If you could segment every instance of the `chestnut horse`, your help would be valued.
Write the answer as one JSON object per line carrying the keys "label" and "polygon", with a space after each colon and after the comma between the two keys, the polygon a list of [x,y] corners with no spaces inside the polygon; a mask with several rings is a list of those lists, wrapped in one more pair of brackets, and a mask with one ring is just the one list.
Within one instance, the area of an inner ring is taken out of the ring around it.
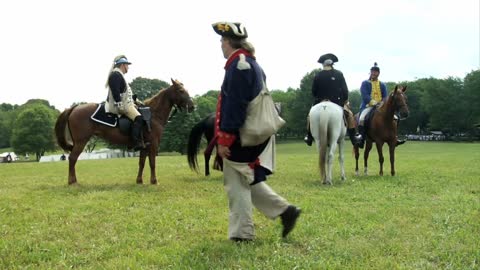
{"label": "chestnut horse", "polygon": [[[73,106],[62,112],[57,119],[55,127],[55,131],[58,144],[66,151],[70,151],[69,160],[69,169],[68,184],[73,184],[77,183],[75,165],[80,154],[91,137],[95,135],[108,141],[113,144],[132,146],[133,144],[129,136],[123,135],[117,127],[111,127],[92,121],[90,118],[97,108],[98,104],[92,103]],[[172,85],[166,89],[161,90],[155,95],[145,101],[145,105],[149,107],[152,113],[151,124],[151,132],[144,131],[144,138],[151,144],[145,149],[140,151],[139,168],[136,181],[139,185],[143,183],[143,171],[147,154],[149,158],[149,163],[151,171],[150,180],[151,184],[157,184],[155,165],[155,161],[158,147],[163,132],[173,106],[178,107],[180,110],[185,109],[189,112],[193,111],[194,105],[188,93],[184,88],[182,83],[172,79]]]}
{"label": "chestnut horse", "polygon": [[[375,142],[379,158],[380,170],[379,175],[383,176],[383,168],[384,158],[382,149],[385,142],[388,144],[389,148],[391,171],[391,176],[395,175],[394,163],[395,159],[395,151],[397,140],[397,124],[394,118],[396,114],[399,120],[408,117],[409,111],[405,94],[407,87],[397,85],[387,98],[377,109],[370,120],[368,127],[366,125],[366,143],[364,153],[364,175],[368,174],[368,162],[369,153],[372,148],[372,143]],[[357,176],[359,175],[358,168],[359,150],[358,146],[354,146],[354,150],[356,162],[355,172]]]}
{"label": "chestnut horse", "polygon": [[[207,148],[204,152],[205,166],[205,176],[209,176],[210,174],[209,162],[214,146],[210,144],[214,136],[215,122],[215,113],[211,113],[192,127],[189,136],[187,151],[187,157],[190,168],[198,173],[198,167],[197,156],[199,149],[201,140],[203,134],[207,141]],[[214,161],[214,168],[221,171],[223,167],[223,161],[217,154]]]}

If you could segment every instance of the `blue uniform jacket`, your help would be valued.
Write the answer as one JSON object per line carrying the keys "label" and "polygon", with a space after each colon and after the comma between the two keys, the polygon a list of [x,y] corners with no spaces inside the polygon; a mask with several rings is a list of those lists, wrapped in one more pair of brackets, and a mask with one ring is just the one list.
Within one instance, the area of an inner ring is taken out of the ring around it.
{"label": "blue uniform jacket", "polygon": [[[360,89],[362,100],[362,102],[360,106],[360,112],[363,111],[371,100],[372,85],[370,81],[371,80],[367,80],[363,81]],[[387,96],[387,90],[386,85],[382,82],[380,82],[380,86],[382,98],[383,102]]]}

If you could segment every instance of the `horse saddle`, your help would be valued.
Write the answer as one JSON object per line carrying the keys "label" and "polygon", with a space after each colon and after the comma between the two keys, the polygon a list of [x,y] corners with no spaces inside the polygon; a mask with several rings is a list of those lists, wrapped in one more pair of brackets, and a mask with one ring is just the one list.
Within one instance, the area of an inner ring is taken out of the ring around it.
{"label": "horse saddle", "polygon": [[377,111],[378,105],[374,105],[376,106],[373,106],[371,110],[365,115],[364,124],[365,127],[369,127],[371,121],[376,111]]}
{"label": "horse saddle", "polygon": [[[131,127],[133,122],[127,117],[123,115],[119,117],[118,115],[111,113],[107,113],[105,109],[105,102],[101,102],[98,106],[94,113],[90,116],[91,120],[104,125],[111,127],[118,127],[121,133],[128,136],[130,133]],[[139,107],[138,110],[146,124],[147,124],[148,132],[152,131],[151,130],[151,112],[149,107]]]}

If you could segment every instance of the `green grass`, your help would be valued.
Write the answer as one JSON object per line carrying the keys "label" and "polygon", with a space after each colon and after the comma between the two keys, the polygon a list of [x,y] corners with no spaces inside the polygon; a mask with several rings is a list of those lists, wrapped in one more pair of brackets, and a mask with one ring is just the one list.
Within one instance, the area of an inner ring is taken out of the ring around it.
{"label": "green grass", "polygon": [[[221,173],[214,171],[209,178],[189,171],[185,156],[158,156],[157,161],[158,185],[136,185],[137,158],[79,161],[77,168],[78,186],[67,186],[67,162],[0,164],[0,269],[232,269],[480,269],[480,144],[460,143],[429,143],[410,142],[397,148],[396,176],[378,176],[377,152],[371,153],[369,171],[371,176],[354,177],[354,160],[349,146],[346,151],[347,181],[339,181],[339,164],[335,161],[334,186],[324,186],[319,182],[318,157],[314,148],[309,148],[300,143],[279,144],[277,151],[277,172],[266,182],[292,203],[302,207],[303,211],[296,228],[286,240],[280,239],[281,226],[278,220],[271,221],[256,211],[254,216],[257,238],[253,243],[237,244],[227,241],[228,209]],[[149,174],[148,170],[143,179],[148,184]],[[389,174],[388,153],[385,168]],[[199,162],[203,167],[203,158],[199,156]]]}

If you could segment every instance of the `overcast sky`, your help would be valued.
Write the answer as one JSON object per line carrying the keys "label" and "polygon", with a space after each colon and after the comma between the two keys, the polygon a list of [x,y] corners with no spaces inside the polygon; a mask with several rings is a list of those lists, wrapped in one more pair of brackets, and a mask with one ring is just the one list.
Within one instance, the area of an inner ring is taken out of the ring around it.
{"label": "overcast sky", "polygon": [[223,66],[225,61],[220,48],[220,38],[212,29],[211,24],[218,21],[238,21],[245,25],[249,34],[249,40],[256,47],[257,59],[267,74],[267,82],[270,89],[298,88],[301,80],[305,74],[321,66],[316,62],[321,54],[332,52],[340,59],[335,66],[344,73],[350,90],[358,89],[362,81],[368,77],[369,69],[376,60],[381,68],[380,79],[386,81],[410,81],[427,77],[444,78],[450,76],[463,77],[480,66],[480,9],[478,0],[429,0],[375,1],[368,0],[328,1],[321,0],[271,1],[250,0],[238,1],[222,1],[204,0],[200,1],[88,0],[79,1],[51,0],[14,0],[0,3],[0,103],[23,104],[29,99],[38,98],[47,100],[61,111],[75,102],[101,102],[108,96],[104,86],[113,57],[124,53],[132,63],[126,78],[129,83],[138,76],[168,81],[172,78],[182,81],[192,96],[219,89],[224,75]]}

